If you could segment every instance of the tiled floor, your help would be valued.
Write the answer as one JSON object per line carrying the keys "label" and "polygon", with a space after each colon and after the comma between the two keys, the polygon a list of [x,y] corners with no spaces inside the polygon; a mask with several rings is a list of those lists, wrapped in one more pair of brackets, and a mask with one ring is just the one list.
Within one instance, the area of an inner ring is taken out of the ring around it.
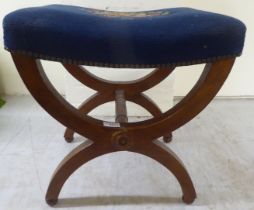
{"label": "tiled floor", "polygon": [[[131,154],[125,152],[108,155],[94,160],[85,165],[72,176],[65,185],[61,194],[59,203],[55,208],[64,209],[125,209],[140,210],[144,209],[203,210],[211,209],[232,210],[254,210],[254,100],[216,100],[205,111],[189,124],[181,128],[174,133],[174,140],[169,146],[180,156],[188,169],[197,190],[198,197],[194,204],[187,206],[180,201],[181,190],[174,177],[164,168],[152,160],[143,156]],[[52,209],[45,204],[44,198],[48,183],[53,172],[59,162],[71,150],[86,139],[77,135],[74,143],[66,144],[63,138],[64,127],[54,120],[37,105],[31,97],[7,97],[7,105],[0,110],[0,210],[22,210],[27,209],[31,210]]]}

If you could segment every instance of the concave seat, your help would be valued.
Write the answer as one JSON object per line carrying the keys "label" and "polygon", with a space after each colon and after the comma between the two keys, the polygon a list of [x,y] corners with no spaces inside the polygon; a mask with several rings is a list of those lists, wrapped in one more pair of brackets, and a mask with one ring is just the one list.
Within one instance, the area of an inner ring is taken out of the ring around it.
{"label": "concave seat", "polygon": [[38,58],[77,64],[96,66],[115,67],[143,68],[186,65],[211,62],[215,60],[239,56],[242,51],[246,29],[242,22],[234,18],[214,13],[188,8],[178,8],[157,10],[141,12],[116,12],[84,8],[75,6],[59,5],[51,5],[47,6],[22,9],[15,11],[6,16],[3,23],[5,34],[5,46],[9,51],[23,53]]}

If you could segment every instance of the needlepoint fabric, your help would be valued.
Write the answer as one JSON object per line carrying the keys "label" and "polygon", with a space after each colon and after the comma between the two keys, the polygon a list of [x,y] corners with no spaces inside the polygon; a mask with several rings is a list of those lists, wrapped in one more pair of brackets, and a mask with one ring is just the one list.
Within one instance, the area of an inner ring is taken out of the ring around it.
{"label": "needlepoint fabric", "polygon": [[137,12],[117,12],[64,5],[49,5],[47,6],[21,9],[8,14],[4,19],[3,23],[5,48],[12,52],[23,53],[36,58],[86,65],[97,66],[120,67],[141,67],[145,68],[178,65],[186,65],[210,62],[214,60],[229,57],[233,57],[241,55],[244,43],[246,27],[242,22],[232,17],[204,11],[188,8],[176,8]]}

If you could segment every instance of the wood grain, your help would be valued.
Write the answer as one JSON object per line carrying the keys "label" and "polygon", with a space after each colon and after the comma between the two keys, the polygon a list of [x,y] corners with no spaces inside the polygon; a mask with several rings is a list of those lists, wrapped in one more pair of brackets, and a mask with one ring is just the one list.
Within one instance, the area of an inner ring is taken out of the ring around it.
{"label": "wood grain", "polygon": [[[57,120],[67,127],[92,140],[89,144],[83,143],[75,149],[64,159],[56,170],[50,183],[46,196],[46,200],[49,205],[53,205],[57,202],[59,194],[64,184],[71,174],[84,164],[89,161],[102,155],[120,151],[129,151],[145,155],[155,160],[164,166],[173,173],[182,188],[183,196],[183,201],[188,204],[192,203],[196,197],[194,186],[190,177],[182,162],[173,152],[155,139],[161,136],[166,135],[190,121],[205,108],[219,91],[230,72],[235,59],[226,59],[207,64],[199,80],[187,96],[179,103],[170,110],[151,119],[140,122],[132,123],[126,122],[126,119],[121,119],[117,126],[109,126],[102,121],[94,119],[86,115],[81,115],[79,111],[66,102],[50,83],[45,74],[39,61],[27,56],[13,53],[12,56],[20,75],[31,93],[42,107]],[[125,99],[140,93],[139,88],[143,91],[153,86],[171,73],[170,69],[161,69],[156,71],[147,77],[133,83],[125,84],[119,84],[113,83],[112,85],[121,91],[117,93],[113,92],[117,102],[117,115],[127,117],[127,113],[125,105]],[[107,81],[91,82],[94,78],[90,77],[88,81],[84,81],[97,88],[101,94],[95,95],[87,101],[92,109],[97,100],[101,103],[108,100],[112,97],[112,86]],[[141,103],[150,104],[143,97]],[[74,70],[73,66],[68,66],[69,70]],[[109,87],[102,90],[105,84]],[[89,107],[84,111],[89,111]],[[76,78],[80,79],[81,75]],[[149,104],[154,109],[153,105]]]}

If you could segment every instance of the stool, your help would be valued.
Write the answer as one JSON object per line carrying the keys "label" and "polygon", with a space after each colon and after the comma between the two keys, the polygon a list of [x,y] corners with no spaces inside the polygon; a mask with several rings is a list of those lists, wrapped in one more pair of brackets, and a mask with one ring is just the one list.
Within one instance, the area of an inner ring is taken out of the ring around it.
{"label": "stool", "polygon": [[[75,149],[60,163],[53,176],[46,195],[46,200],[49,205],[53,205],[57,202],[61,189],[66,181],[74,171],[87,162],[102,155],[120,151],[127,151],[142,154],[155,160],[171,171],[178,181],[183,192],[183,201],[188,204],[192,203],[196,197],[196,193],[190,177],[182,162],[164,143],[157,140],[160,136],[164,136],[164,141],[169,142],[171,138],[171,133],[191,120],[203,110],[215,96],[228,76],[232,68],[236,57],[241,55],[244,43],[246,27],[242,22],[234,18],[218,14],[187,8],[178,8],[139,12],[116,12],[61,5],[49,5],[49,6],[21,9],[6,16],[3,22],[5,47],[10,52],[21,77],[32,95],[45,110],[61,123],[67,127],[65,138],[70,142],[73,138],[73,132],[76,132],[92,141],[83,143]],[[143,93],[160,82],[172,73],[176,67],[198,64],[206,64],[203,72],[196,84],[188,94],[179,103],[163,114],[154,102]],[[68,72],[85,85],[98,92],[87,100],[77,109],[70,105],[54,88],[47,78],[40,63],[41,59],[61,62]],[[128,82],[112,82],[96,77],[79,65],[120,68],[155,68],[155,71],[141,79]],[[116,122],[108,122],[95,119],[87,115],[93,108],[110,101],[115,101],[116,107]],[[131,101],[142,106],[152,114],[153,118],[139,122],[128,122],[126,101]]]}

